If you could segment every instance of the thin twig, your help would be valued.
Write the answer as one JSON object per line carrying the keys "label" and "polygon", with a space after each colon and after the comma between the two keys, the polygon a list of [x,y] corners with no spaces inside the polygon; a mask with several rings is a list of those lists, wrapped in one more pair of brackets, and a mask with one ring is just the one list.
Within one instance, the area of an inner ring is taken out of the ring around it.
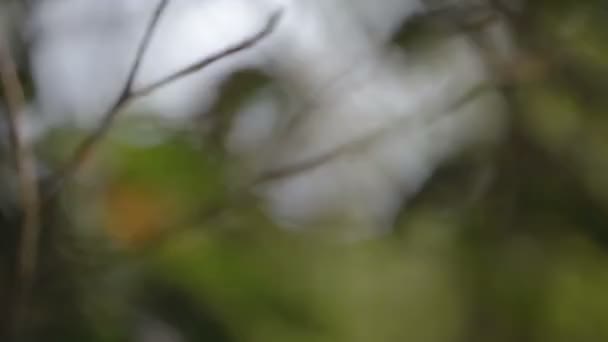
{"label": "thin twig", "polygon": [[[124,88],[122,92],[122,97],[126,97],[130,96],[135,79],[143,61],[144,56],[149,46],[161,16],[168,4],[168,0],[161,0],[157,7],[149,24],[144,34],[144,36],[140,44],[136,53],[135,58]],[[120,99],[116,102],[120,102]]]}
{"label": "thin twig", "polygon": [[134,80],[140,68],[141,62],[149,44],[150,39],[160,16],[166,6],[167,0],[162,0],[147,30],[124,88],[116,101],[105,114],[102,121],[96,130],[83,141],[77,148],[73,156],[55,177],[52,177],[51,196],[58,194],[67,180],[72,176],[87,159],[93,150],[106,134],[118,113],[133,100],[146,95],[162,87],[205,68],[215,62],[251,47],[259,42],[274,31],[283,12],[282,10],[278,10],[272,14],[263,28],[254,35],[224,49],[214,54],[185,67],[153,83],[138,89],[133,89]]}
{"label": "thin twig", "polygon": [[7,104],[7,120],[10,137],[10,143],[16,167],[19,186],[21,205],[23,213],[22,223],[18,247],[16,293],[14,297],[13,331],[18,337],[24,326],[36,272],[40,226],[40,214],[39,191],[37,181],[35,157],[29,145],[25,142],[20,124],[23,111],[25,107],[25,97],[23,87],[16,70],[16,66],[9,49],[7,40],[3,40],[0,44],[0,77]]}
{"label": "thin twig", "polygon": [[124,85],[120,93],[115,101],[103,115],[102,120],[95,130],[78,146],[72,156],[54,177],[52,177],[51,196],[59,192],[68,178],[76,172],[87,159],[100,140],[104,137],[110,128],[115,118],[124,106],[128,104],[132,98],[132,87],[141,66],[143,59],[152,39],[154,33],[162,15],[168,4],[168,0],[161,0],[157,6],[144,33],[144,35],[137,49],[134,60]]}
{"label": "thin twig", "polygon": [[399,118],[368,133],[311,158],[288,165],[266,170],[260,173],[249,186],[253,187],[263,185],[273,181],[279,180],[298,175],[306,171],[312,170],[340,157],[364,148],[386,135],[397,132],[404,134],[401,130],[405,128],[412,132],[436,123],[436,122],[453,116],[450,114],[458,114],[457,110],[481,93],[491,89],[496,85],[494,82],[483,82],[456,99],[447,106],[438,108],[428,113],[424,116],[418,115]]}
{"label": "thin twig", "polygon": [[263,28],[256,34],[244,40],[226,48],[212,55],[207,57],[171,74],[151,84],[134,91],[131,93],[132,97],[138,97],[146,95],[168,84],[198,71],[219,60],[254,46],[265,37],[272,33],[277,25],[282,15],[282,10],[278,10],[272,14]]}

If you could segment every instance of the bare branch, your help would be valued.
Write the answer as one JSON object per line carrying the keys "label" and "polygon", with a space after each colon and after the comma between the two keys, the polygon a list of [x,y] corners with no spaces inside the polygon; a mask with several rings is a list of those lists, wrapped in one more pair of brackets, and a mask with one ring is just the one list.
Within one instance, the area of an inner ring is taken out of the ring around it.
{"label": "bare branch", "polygon": [[13,328],[16,335],[20,334],[26,318],[37,267],[39,234],[40,230],[40,210],[39,191],[37,181],[35,158],[30,147],[24,140],[22,130],[20,126],[21,118],[25,105],[25,97],[23,87],[16,70],[16,66],[9,50],[8,42],[1,36],[0,39],[4,39],[0,44],[0,77],[7,104],[7,119],[10,138],[10,143],[16,167],[20,194],[20,198],[23,214],[21,231],[17,259],[17,285],[14,300]]}
{"label": "bare branch", "polygon": [[402,129],[407,129],[411,131],[418,130],[422,127],[428,127],[443,119],[445,119],[458,112],[456,109],[460,108],[481,93],[492,89],[497,85],[493,82],[482,82],[452,102],[447,106],[438,108],[424,115],[407,116],[399,118],[375,130],[353,140],[345,143],[317,156],[289,165],[278,167],[261,172],[254,180],[251,184],[251,187],[262,185],[291,176],[295,176],[307,171],[315,169],[326,163],[341,157],[350,153],[358,151],[368,146],[382,137],[397,132],[403,133]]}
{"label": "bare branch", "polygon": [[137,90],[133,90],[133,84],[154,31],[160,17],[167,4],[167,0],[163,0],[159,5],[149,25],[141,44],[123,90],[116,101],[104,115],[102,121],[95,131],[90,135],[77,147],[76,151],[72,157],[52,180],[50,195],[52,196],[60,192],[64,184],[70,176],[77,172],[78,168],[86,161],[93,150],[106,134],[115,118],[124,107],[133,100],[139,97],[144,96],[162,87],[198,71],[217,61],[252,47],[274,31],[282,14],[282,10],[278,10],[272,14],[263,29],[252,36],[240,42],[192,64],[149,85]]}
{"label": "bare branch", "polygon": [[154,12],[152,18],[145,31],[144,36],[140,43],[132,66],[123,90],[116,103],[119,104],[131,95],[134,82],[138,73],[144,58],[145,54],[148,49],[153,36],[161,16],[168,4],[168,0],[161,0]]}
{"label": "bare branch", "polygon": [[279,10],[272,14],[263,29],[251,37],[234,45],[228,47],[223,50],[216,53],[190,65],[138,90],[134,90],[132,93],[133,98],[146,95],[157,89],[186,76],[198,71],[219,60],[227,57],[235,53],[242,51],[251,47],[258,43],[262,39],[273,32],[282,14],[282,10]]}
{"label": "bare branch", "polygon": [[106,134],[115,118],[121,110],[131,99],[131,95],[133,84],[141,66],[144,57],[159,21],[161,16],[168,4],[168,0],[161,0],[157,6],[148,25],[147,26],[142,39],[139,45],[131,68],[122,90],[115,101],[103,115],[102,120],[99,125],[76,149],[72,156],[54,177],[51,178],[52,182],[50,194],[52,196],[59,192],[68,178],[87,160],[90,154],[97,144]]}

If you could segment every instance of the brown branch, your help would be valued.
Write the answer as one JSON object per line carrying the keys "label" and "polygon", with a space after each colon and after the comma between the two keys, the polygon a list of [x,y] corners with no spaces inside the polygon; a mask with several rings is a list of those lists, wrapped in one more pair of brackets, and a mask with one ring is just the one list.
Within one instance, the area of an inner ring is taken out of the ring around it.
{"label": "brown branch", "polygon": [[0,76],[2,88],[5,95],[7,107],[7,120],[10,138],[10,147],[12,151],[17,173],[22,211],[22,223],[17,255],[17,276],[13,309],[13,333],[17,336],[21,334],[26,318],[37,267],[39,234],[40,234],[40,210],[39,191],[37,181],[35,157],[29,145],[24,141],[23,132],[20,126],[21,116],[25,107],[25,97],[23,87],[16,70],[16,66],[9,49],[7,40],[3,40],[0,44]]}
{"label": "brown branch", "polygon": [[148,48],[161,16],[168,4],[168,0],[161,0],[153,14],[152,18],[144,34],[144,36],[137,50],[133,64],[126,82],[125,86],[117,103],[119,103],[121,98],[130,96],[135,79],[142,63],[145,54]]}
{"label": "brown branch", "polygon": [[200,70],[217,61],[236,53],[252,47],[268,35],[273,32],[278,23],[278,22],[282,15],[282,10],[278,10],[272,14],[263,28],[256,34],[240,42],[226,48],[216,53],[175,72],[151,84],[134,91],[130,94],[134,97],[138,97],[146,95],[168,84]]}
{"label": "brown branch", "polygon": [[457,114],[457,110],[481,93],[491,89],[498,84],[494,82],[482,82],[461,96],[456,99],[447,106],[439,108],[423,116],[419,115],[402,117],[395,120],[369,133],[348,142],[344,143],[314,157],[288,165],[278,167],[261,172],[253,181],[250,186],[253,187],[266,184],[270,182],[283,179],[287,177],[294,176],[317,168],[340,157],[359,150],[368,146],[382,137],[405,128],[411,131],[418,130],[422,127],[427,127],[445,118],[451,117],[451,114]]}
{"label": "brown branch", "polygon": [[52,180],[50,195],[53,196],[59,193],[68,179],[77,172],[80,167],[88,158],[91,153],[109,130],[114,120],[121,110],[133,100],[146,95],[162,87],[200,70],[215,62],[251,47],[273,32],[282,14],[282,10],[278,10],[272,14],[264,27],[254,35],[234,45],[228,47],[214,54],[181,69],[149,85],[137,90],[133,89],[134,80],[139,70],[144,55],[146,51],[159,18],[167,4],[167,0],[162,0],[154,14],[143,39],[123,90],[115,102],[104,115],[102,121],[95,131],[90,135],[77,147],[76,151],[72,157]]}
{"label": "brown branch", "polygon": [[50,195],[52,196],[60,192],[62,187],[69,177],[75,173],[86,161],[98,143],[107,133],[116,117],[123,107],[127,105],[132,98],[132,87],[152,38],[155,30],[162,15],[168,4],[168,0],[161,0],[157,6],[145,30],[144,35],[137,49],[134,60],[124,85],[120,93],[115,101],[103,115],[102,120],[95,130],[78,146],[72,156],[54,177],[51,178],[52,182]]}

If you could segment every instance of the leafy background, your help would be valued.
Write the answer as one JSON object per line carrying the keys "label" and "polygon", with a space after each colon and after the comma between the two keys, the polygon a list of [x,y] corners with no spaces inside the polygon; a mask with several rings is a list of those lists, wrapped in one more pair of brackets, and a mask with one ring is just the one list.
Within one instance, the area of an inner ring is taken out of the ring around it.
{"label": "leafy background", "polygon": [[[481,195],[473,192],[479,173],[465,157],[442,168],[419,196],[405,207],[394,232],[377,238],[347,243],[334,237],[332,228],[305,233],[280,230],[263,214],[255,200],[229,186],[230,163],[215,145],[207,144],[191,132],[177,132],[152,123],[121,122],[82,173],[83,181],[45,208],[40,260],[26,339],[30,341],[402,341],[439,342],[466,341],[607,341],[608,335],[608,117],[605,112],[608,104],[608,8],[604,1],[535,1],[508,17],[523,53],[505,72],[510,76],[502,89],[509,101],[511,127],[507,138],[482,163],[493,175]],[[0,321],[8,331],[14,280],[19,213],[13,198],[9,151],[3,146],[2,214],[0,218]],[[56,165],[85,133],[66,128],[49,136],[37,149],[47,165]],[[134,145],[126,141],[135,128],[171,136],[158,146]],[[399,44],[410,44],[411,34],[404,34]]]}

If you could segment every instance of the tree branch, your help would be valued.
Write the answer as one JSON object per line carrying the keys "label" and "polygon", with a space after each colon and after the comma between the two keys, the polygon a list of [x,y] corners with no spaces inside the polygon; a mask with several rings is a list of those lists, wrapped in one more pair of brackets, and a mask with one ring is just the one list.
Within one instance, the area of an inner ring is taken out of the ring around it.
{"label": "tree branch", "polygon": [[120,93],[115,101],[103,115],[102,120],[99,125],[76,149],[72,156],[51,180],[50,197],[60,192],[64,184],[70,176],[74,174],[89,157],[92,151],[109,130],[115,118],[124,106],[130,102],[133,84],[138,73],[154,33],[162,15],[168,4],[168,0],[160,0],[145,30],[144,35],[139,45],[132,65],[124,85]]}
{"label": "tree branch", "polygon": [[489,82],[482,82],[451,102],[448,106],[442,106],[423,115],[408,116],[395,119],[389,123],[361,136],[333,148],[314,157],[291,164],[268,169],[261,172],[251,183],[250,187],[265,185],[271,182],[298,175],[304,172],[314,169],[343,156],[360,150],[368,146],[382,137],[397,132],[403,133],[402,129],[407,129],[409,133],[424,127],[428,127],[441,120],[452,116],[458,114],[457,110],[466,104],[478,95],[493,88],[497,84],[491,81]]}
{"label": "tree branch", "polygon": [[217,61],[236,53],[252,47],[264,38],[274,31],[282,14],[282,10],[278,10],[271,15],[266,24],[258,33],[240,42],[226,48],[216,53],[175,72],[151,84],[134,91],[130,94],[134,97],[138,97],[146,95],[166,85],[200,70]]}
{"label": "tree branch", "polygon": [[20,126],[21,116],[25,107],[25,97],[23,87],[16,70],[16,66],[9,50],[8,43],[4,37],[0,37],[0,81],[5,95],[7,107],[7,119],[11,149],[16,167],[19,187],[22,212],[22,221],[17,259],[17,276],[13,308],[13,332],[17,337],[21,334],[26,317],[36,273],[38,254],[38,246],[40,230],[40,205],[36,171],[36,161],[30,147],[24,140],[22,130]]}

